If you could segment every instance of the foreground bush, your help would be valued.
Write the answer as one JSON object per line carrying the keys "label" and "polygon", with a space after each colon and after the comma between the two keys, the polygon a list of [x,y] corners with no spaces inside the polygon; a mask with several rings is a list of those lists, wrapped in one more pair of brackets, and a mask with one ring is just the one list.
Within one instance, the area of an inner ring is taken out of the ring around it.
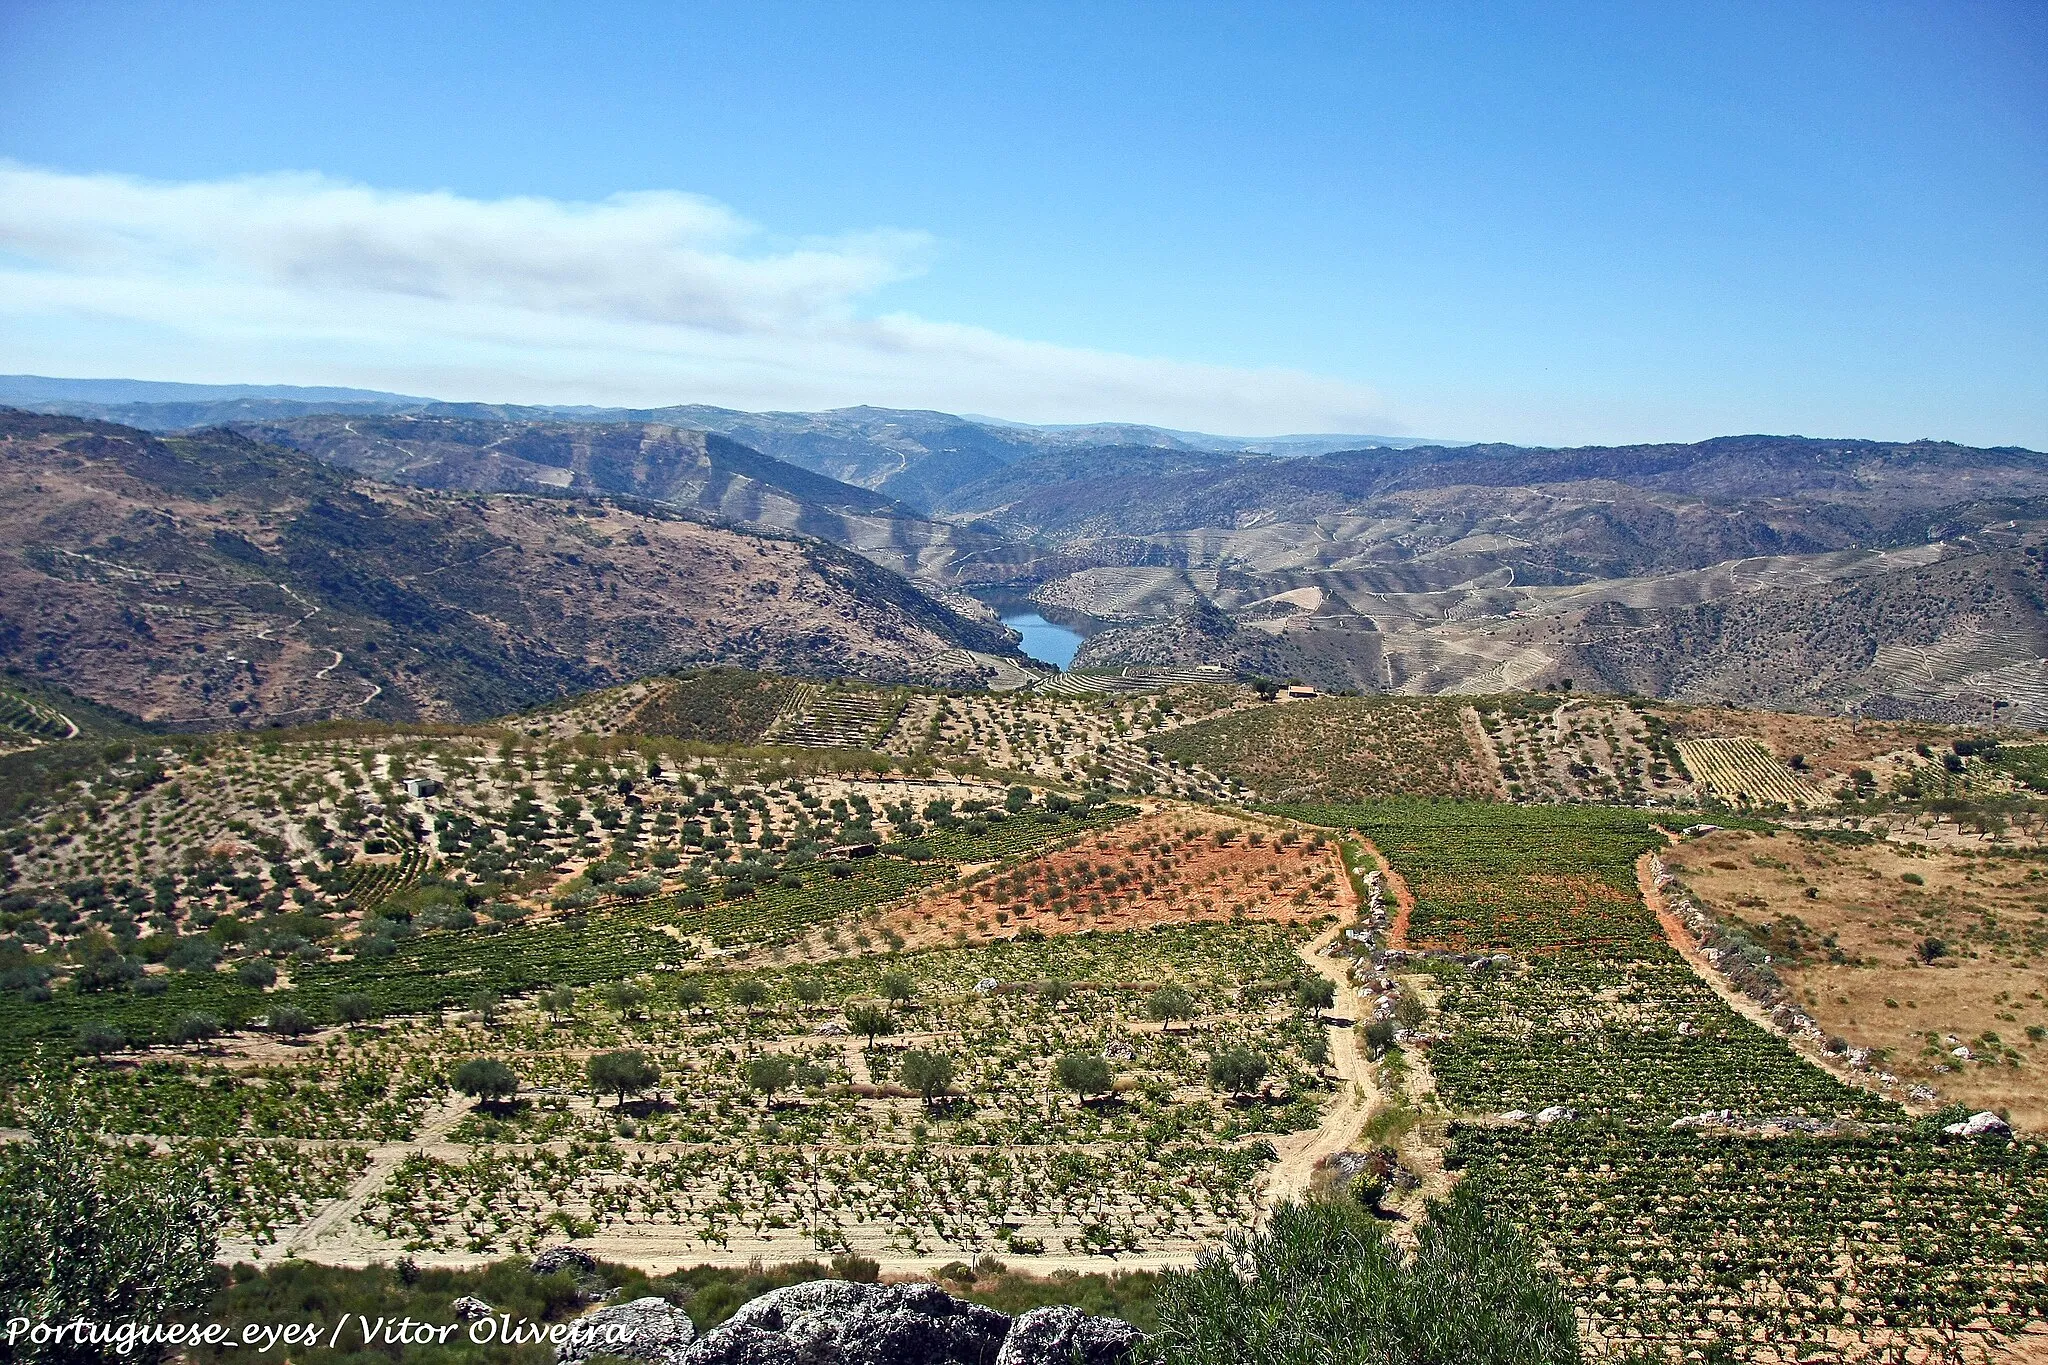
{"label": "foreground bush", "polygon": [[1157,1289],[1158,1330],[1141,1353],[1142,1365],[1552,1365],[1581,1359],[1572,1310],[1553,1284],[1536,1270],[1526,1244],[1464,1192],[1432,1208],[1413,1259],[1405,1258],[1370,1214],[1350,1203],[1282,1204],[1261,1232],[1236,1234],[1196,1270],[1163,1274]]}
{"label": "foreground bush", "polygon": [[[32,1092],[26,1141],[0,1146],[0,1329],[13,1319],[59,1323],[163,1322],[206,1302],[220,1214],[194,1168],[182,1162],[165,1162],[145,1178],[111,1160],[61,1081],[45,1079]],[[9,1348],[0,1343],[0,1357],[25,1365],[147,1365],[165,1354],[149,1345],[128,1350],[74,1339],[40,1343],[24,1338]]]}

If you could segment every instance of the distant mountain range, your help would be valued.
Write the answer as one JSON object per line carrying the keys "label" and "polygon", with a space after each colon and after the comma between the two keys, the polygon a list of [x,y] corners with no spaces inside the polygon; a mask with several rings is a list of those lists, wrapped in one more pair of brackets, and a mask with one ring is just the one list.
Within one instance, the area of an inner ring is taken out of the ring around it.
{"label": "distant mountain range", "polygon": [[1134,424],[1043,426],[925,411],[859,407],[815,413],[752,413],[696,404],[637,409],[565,405],[509,405],[454,402],[360,389],[248,385],[202,385],[117,379],[71,379],[0,375],[0,404],[31,410],[94,417],[160,433],[235,423],[284,422],[314,414],[397,415],[493,421],[567,421],[588,424],[659,424],[720,434],[803,468],[858,486],[882,491],[922,511],[952,490],[1038,452],[1109,445],[1300,455],[1369,447],[1400,448],[1433,443],[1414,438],[1361,435],[1297,435],[1266,438],[1235,438]]}
{"label": "distant mountain range", "polygon": [[[693,405],[640,412],[454,404],[362,392],[213,388],[0,379],[0,399],[82,408],[194,431],[170,437],[52,417],[31,449],[15,441],[14,531],[25,557],[16,598],[0,600],[0,659],[114,704],[95,663],[63,643],[114,605],[110,597],[54,627],[27,572],[77,574],[128,533],[80,526],[78,509],[33,476],[35,464],[127,445],[179,455],[251,450],[301,483],[318,475],[407,519],[424,545],[480,508],[507,542],[556,544],[579,523],[542,520],[534,505],[607,504],[606,518],[672,518],[766,544],[803,543],[809,566],[836,584],[831,628],[806,633],[770,599],[752,630],[730,621],[680,641],[643,622],[642,612],[688,615],[689,592],[724,593],[716,575],[614,613],[610,598],[663,563],[597,546],[590,629],[627,633],[606,644],[541,631],[544,665],[511,636],[434,656],[428,682],[360,673],[418,714],[472,714],[663,659],[727,657],[802,671],[903,679],[971,676],[962,650],[1015,655],[983,602],[1022,599],[1087,633],[1080,666],[1215,664],[1347,689],[1447,694],[1575,685],[1694,701],[2048,727],[2048,457],[2022,449],[1753,435],[1690,443],[1568,449],[1396,444],[1369,437],[1284,437],[1259,450],[1221,438],[1122,424],[1045,428],[938,413],[859,408],[812,414],[751,414]],[[554,549],[542,575],[492,585],[486,620],[567,619],[579,597]],[[429,595],[485,590],[435,559]],[[359,671],[361,657],[339,634],[307,658],[342,652]],[[380,571],[379,551],[350,562],[365,584]],[[151,663],[175,694],[184,663]],[[739,581],[773,597],[741,552]],[[151,496],[137,488],[122,515],[140,516]],[[315,499],[290,515],[311,535]],[[511,691],[485,685],[502,665]]]}

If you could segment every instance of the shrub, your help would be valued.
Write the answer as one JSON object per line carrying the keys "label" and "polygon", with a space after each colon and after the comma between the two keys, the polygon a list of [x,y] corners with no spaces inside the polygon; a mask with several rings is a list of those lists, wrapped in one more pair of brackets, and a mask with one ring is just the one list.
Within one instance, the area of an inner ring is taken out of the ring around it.
{"label": "shrub", "polygon": [[1267,1074],[1268,1066],[1266,1059],[1246,1049],[1234,1048],[1215,1055],[1210,1062],[1209,1073],[1212,1086],[1216,1089],[1235,1095],[1243,1094],[1258,1087]]}
{"label": "shrub", "polygon": [[[221,1214],[196,1168],[175,1157],[152,1165],[145,1177],[112,1163],[67,1090],[46,1082],[33,1093],[25,1139],[0,1166],[0,1320],[124,1322],[163,1322],[197,1311],[207,1302]],[[93,1365],[160,1361],[162,1348],[118,1353],[114,1347],[24,1344],[7,1358],[29,1365]]]}
{"label": "shrub", "polygon": [[1230,1233],[1223,1253],[1209,1256],[1193,1271],[1167,1271],[1158,1285],[1159,1329],[1137,1349],[1140,1365],[1318,1365],[1331,1361],[1389,1361],[1412,1365],[1564,1365],[1581,1359],[1572,1309],[1553,1281],[1539,1273],[1525,1244],[1462,1190],[1446,1203],[1432,1206],[1412,1262],[1404,1259],[1368,1212],[1349,1202],[1282,1203],[1262,1231]]}

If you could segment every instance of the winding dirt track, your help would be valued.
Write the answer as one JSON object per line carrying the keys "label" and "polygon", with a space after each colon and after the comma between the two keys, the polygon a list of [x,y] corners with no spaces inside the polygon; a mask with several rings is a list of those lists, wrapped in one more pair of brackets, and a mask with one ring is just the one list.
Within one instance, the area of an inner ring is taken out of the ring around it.
{"label": "winding dirt track", "polygon": [[1350,1147],[1377,1097],[1365,1060],[1360,1054],[1350,1024],[1359,1017],[1362,1002],[1347,976],[1320,954],[1343,931],[1341,923],[1326,930],[1297,950],[1306,967],[1335,984],[1336,997],[1332,1012],[1326,1013],[1332,1065],[1340,1080],[1335,1102],[1316,1129],[1275,1143],[1280,1159],[1268,1176],[1261,1204],[1266,1208],[1284,1198],[1306,1195],[1318,1161]]}

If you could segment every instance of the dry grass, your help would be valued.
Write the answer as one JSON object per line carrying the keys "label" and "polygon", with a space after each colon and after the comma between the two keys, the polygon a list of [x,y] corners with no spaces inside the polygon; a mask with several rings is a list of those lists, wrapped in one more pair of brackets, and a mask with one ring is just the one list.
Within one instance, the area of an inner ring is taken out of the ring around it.
{"label": "dry grass", "polygon": [[[1724,922],[1748,929],[1774,957],[1774,967],[1810,1014],[1825,1028],[1857,1045],[1886,1051],[1889,1069],[1907,1081],[1932,1085],[1944,1098],[1983,1108],[2006,1108],[2014,1122],[2038,1132],[2048,1127],[2048,1045],[2027,1035],[2029,1026],[2048,1030],[2042,975],[2048,956],[2048,873],[2032,858],[1915,849],[1882,843],[1858,846],[1727,830],[1670,850],[1666,862]],[[1923,945],[1932,937],[1946,949],[1931,965],[1923,960]],[[1952,1056],[1955,1047],[1970,1048],[1971,1061]]]}

